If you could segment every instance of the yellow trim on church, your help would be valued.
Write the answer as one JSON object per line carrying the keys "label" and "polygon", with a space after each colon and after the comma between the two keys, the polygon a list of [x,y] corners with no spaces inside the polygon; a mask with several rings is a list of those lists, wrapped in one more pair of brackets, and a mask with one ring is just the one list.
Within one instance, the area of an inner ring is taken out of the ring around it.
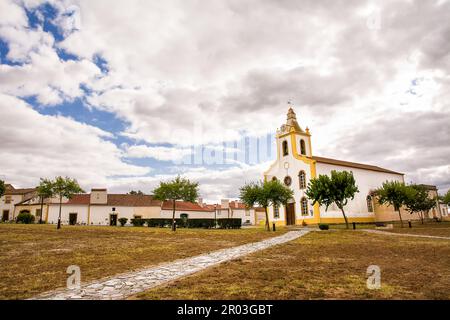
{"label": "yellow trim on church", "polygon": [[[309,157],[298,154],[297,149],[297,142],[295,136],[295,132],[290,132],[291,138],[291,143],[293,151],[294,158],[298,160],[302,161],[310,166],[311,178],[315,178],[317,177],[316,166],[316,161]],[[310,220],[315,221],[310,223],[319,223],[321,222],[320,215],[320,208],[318,204],[319,203],[316,203],[313,208],[314,212],[314,218],[308,220]],[[305,220],[307,219],[301,219],[302,220],[300,221]]]}

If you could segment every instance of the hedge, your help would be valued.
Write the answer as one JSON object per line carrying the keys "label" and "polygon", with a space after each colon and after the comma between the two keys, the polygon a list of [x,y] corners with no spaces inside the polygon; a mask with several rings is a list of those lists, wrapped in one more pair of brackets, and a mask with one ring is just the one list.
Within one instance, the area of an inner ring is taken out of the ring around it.
{"label": "hedge", "polygon": [[241,228],[242,222],[243,221],[239,218],[224,218],[222,219],[217,219],[217,222],[219,226],[219,228],[224,229],[237,229]]}
{"label": "hedge", "polygon": [[188,219],[187,222],[187,227],[190,228],[207,228],[205,229],[213,228],[215,224],[215,220],[213,219]]}
{"label": "hedge", "polygon": [[146,223],[146,219],[142,219],[136,218],[138,219],[134,218],[136,219],[130,219],[130,221],[133,225],[134,226],[142,226]]}
{"label": "hedge", "polygon": [[[215,219],[185,219],[177,218],[175,219],[177,227],[186,228],[205,228],[207,229],[215,227]],[[232,218],[228,219],[217,219],[217,223],[219,228],[226,229],[236,229],[241,227],[241,222],[242,222],[240,218]],[[152,218],[147,220],[148,227],[170,227],[172,224],[172,219],[168,218]]]}

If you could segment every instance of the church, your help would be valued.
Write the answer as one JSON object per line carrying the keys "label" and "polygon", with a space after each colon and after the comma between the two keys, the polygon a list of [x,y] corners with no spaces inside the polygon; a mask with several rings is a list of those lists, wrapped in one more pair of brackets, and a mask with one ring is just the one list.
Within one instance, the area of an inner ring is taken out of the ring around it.
{"label": "church", "polygon": [[[290,108],[287,114],[287,122],[276,132],[277,159],[264,174],[264,180],[277,179],[294,191],[294,197],[285,206],[269,208],[269,220],[279,225],[293,225],[325,223],[345,223],[344,218],[340,210],[334,204],[325,211],[325,206],[313,205],[312,201],[308,199],[305,193],[309,180],[320,175],[330,175],[332,170],[352,172],[359,190],[354,199],[349,201],[344,209],[348,218],[349,222],[361,222],[394,221],[399,220],[398,213],[393,210],[392,206],[378,205],[373,192],[386,181],[397,181],[404,182],[404,174],[391,170],[372,165],[351,162],[321,157],[313,155],[311,133],[307,127],[304,131],[298,124],[294,110]],[[401,210],[403,220],[420,218],[411,214],[405,210]],[[263,223],[263,217],[257,221]]]}

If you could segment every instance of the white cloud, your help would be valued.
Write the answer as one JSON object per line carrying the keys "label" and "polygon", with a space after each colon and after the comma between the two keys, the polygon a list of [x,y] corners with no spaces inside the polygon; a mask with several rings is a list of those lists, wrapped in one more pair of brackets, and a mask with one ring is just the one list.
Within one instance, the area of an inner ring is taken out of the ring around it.
{"label": "white cloud", "polygon": [[152,158],[158,160],[165,161],[169,161],[176,162],[181,160],[185,157],[191,154],[191,149],[185,149],[178,147],[165,147],[157,146],[135,145],[130,146],[125,146],[126,157],[131,158]]}
{"label": "white cloud", "polygon": [[[374,160],[376,165],[399,159],[398,154],[382,154],[380,144],[372,130],[384,118],[403,118],[413,111],[425,115],[439,112],[448,116],[449,93],[450,47],[449,36],[450,2],[414,1],[382,1],[373,6],[371,1],[350,0],[345,2],[329,1],[324,4],[313,0],[293,1],[213,1],[201,2],[179,1],[168,2],[140,1],[68,1],[50,1],[60,9],[60,15],[54,20],[67,37],[63,42],[55,42],[51,35],[40,29],[28,29],[25,14],[12,2],[3,1],[1,9],[9,10],[10,16],[0,9],[0,34],[10,45],[10,58],[26,63],[21,66],[0,66],[0,92],[18,96],[37,95],[40,104],[56,105],[62,101],[82,96],[93,107],[113,113],[128,124],[121,135],[137,140],[134,156],[170,158],[176,151],[143,147],[144,143],[157,144],[170,144],[184,148],[192,144],[215,144],[224,141],[240,140],[243,134],[261,134],[274,131],[285,119],[286,101],[293,100],[301,126],[310,128],[313,134],[313,152],[326,156],[343,156],[336,148],[350,140],[357,144],[345,156]],[[402,161],[397,169],[428,181],[435,179],[432,166],[427,162]],[[432,126],[425,122],[413,124],[422,130],[407,130],[413,142],[420,138],[419,132],[434,132]],[[56,54],[56,47],[79,56],[79,61],[60,61]],[[106,60],[109,72],[105,75],[92,63],[97,55]],[[367,24],[376,9],[380,16],[379,26],[372,28]],[[400,156],[412,147],[396,144]],[[41,0],[26,0],[27,7],[37,7]],[[76,7],[76,22],[65,15]],[[440,140],[450,139],[448,132],[440,130]],[[80,89],[81,83],[94,92],[87,94]],[[382,155],[370,159],[373,151]],[[395,137],[389,137],[388,145],[395,142]],[[363,143],[370,144],[370,148],[358,147]],[[421,79],[413,88],[410,82]],[[229,190],[237,187],[235,179]]]}
{"label": "white cloud", "polygon": [[67,175],[78,179],[84,186],[103,185],[113,176],[141,176],[149,173],[151,169],[128,164],[122,161],[122,152],[116,145],[105,139],[112,138],[112,134],[99,129],[61,116],[45,116],[40,114],[27,105],[23,101],[11,96],[0,94],[0,122],[1,150],[0,165],[2,169],[1,178],[21,186],[31,186],[37,184],[39,177],[52,177],[58,175]]}

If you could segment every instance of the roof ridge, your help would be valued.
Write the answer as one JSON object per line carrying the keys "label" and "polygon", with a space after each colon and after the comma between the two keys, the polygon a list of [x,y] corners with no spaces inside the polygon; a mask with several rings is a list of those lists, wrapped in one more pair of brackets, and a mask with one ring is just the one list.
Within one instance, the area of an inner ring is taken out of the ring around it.
{"label": "roof ridge", "polygon": [[[323,157],[319,156],[313,156],[310,158],[317,160],[318,162],[322,162],[320,160],[325,163],[340,165],[357,168],[357,166],[361,166],[360,167],[365,169],[384,172],[403,175],[405,174],[398,172],[378,166],[370,164],[367,164],[355,162],[336,159]],[[379,170],[374,170],[377,169]]]}

